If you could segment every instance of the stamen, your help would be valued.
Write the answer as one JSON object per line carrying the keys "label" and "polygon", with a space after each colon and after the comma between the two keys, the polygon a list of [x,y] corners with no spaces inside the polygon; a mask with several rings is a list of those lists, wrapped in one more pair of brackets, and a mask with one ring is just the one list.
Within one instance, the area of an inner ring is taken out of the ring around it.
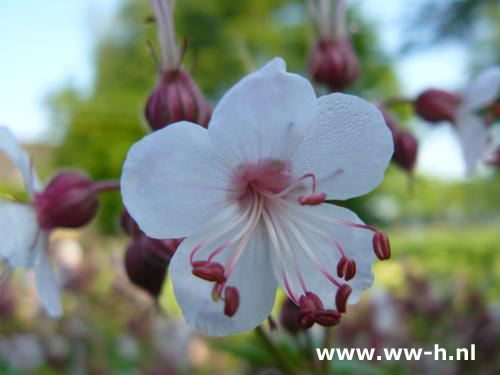
{"label": "stamen", "polygon": [[377,232],[373,237],[373,245],[374,251],[377,257],[381,260],[386,260],[390,258],[391,254],[390,243],[387,235],[383,232]]}
{"label": "stamen", "polygon": [[236,287],[227,286],[224,291],[224,314],[229,317],[231,317],[237,312],[239,305],[239,293]]}
{"label": "stamen", "polygon": [[294,222],[285,216],[284,217],[285,221],[290,228],[292,233],[302,247],[304,251],[308,257],[318,268],[325,277],[331,282],[339,288],[341,284],[324,268],[322,264],[315,255],[309,245],[301,234],[297,226],[293,223]]}
{"label": "stamen", "polygon": [[272,244],[277,254],[279,259],[281,272],[281,276],[283,280],[289,296],[298,306],[299,300],[296,295],[293,291],[290,286],[289,280],[289,276],[287,270],[285,266],[285,262],[279,244],[276,233],[272,225],[269,217],[265,209],[262,214],[263,219]]}
{"label": "stamen", "polygon": [[192,271],[193,275],[194,275],[210,282],[223,283],[227,280],[224,275],[224,267],[220,264],[215,262],[211,262],[202,260],[200,261],[196,261],[191,265],[193,266]]}
{"label": "stamen", "polygon": [[327,327],[336,325],[340,322],[341,316],[341,315],[337,310],[329,309],[324,309],[313,314],[316,323]]}
{"label": "stamen", "polygon": [[279,239],[280,239],[283,246],[286,252],[292,257],[294,269],[300,284],[305,294],[308,292],[301,272],[299,266],[298,261],[296,255],[291,248],[287,239],[278,221],[274,215],[270,211],[269,213],[272,225],[275,227]]}
{"label": "stamen", "polygon": [[335,299],[336,307],[339,312],[344,313],[345,313],[346,309],[347,301],[352,291],[352,287],[346,284],[343,284],[337,291]]}
{"label": "stamen", "polygon": [[326,193],[311,193],[311,194],[299,197],[299,203],[303,205],[318,205],[324,202],[327,196]]}

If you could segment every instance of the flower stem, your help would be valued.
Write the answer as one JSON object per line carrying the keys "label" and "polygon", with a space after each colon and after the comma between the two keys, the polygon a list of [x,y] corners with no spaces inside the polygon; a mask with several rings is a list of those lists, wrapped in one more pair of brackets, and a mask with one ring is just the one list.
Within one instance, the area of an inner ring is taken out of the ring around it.
{"label": "flower stem", "polygon": [[120,182],[116,180],[101,180],[103,181],[98,181],[94,183],[94,187],[95,191],[99,193],[105,191],[120,190]]}
{"label": "flower stem", "polygon": [[294,368],[288,363],[285,357],[281,351],[266,333],[261,326],[257,326],[254,330],[259,339],[263,342],[276,359],[280,368],[283,370],[285,374],[290,375],[298,375]]}

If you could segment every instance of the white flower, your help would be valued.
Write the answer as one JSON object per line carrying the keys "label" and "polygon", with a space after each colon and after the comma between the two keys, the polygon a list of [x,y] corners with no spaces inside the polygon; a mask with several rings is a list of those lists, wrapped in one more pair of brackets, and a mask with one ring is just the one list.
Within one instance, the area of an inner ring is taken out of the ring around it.
{"label": "white flower", "polygon": [[[283,59],[275,58],[261,69],[241,80],[223,97],[215,109],[208,130],[187,122],[180,122],[148,135],[132,147],[123,168],[121,183],[124,203],[143,231],[153,238],[186,238],[177,249],[169,268],[177,300],[187,321],[210,335],[226,335],[254,328],[268,316],[273,306],[278,283],[306,314],[321,304],[322,310],[334,318],[336,292],[345,282],[335,274],[340,260],[339,272],[352,287],[351,303],[356,302],[361,292],[370,287],[373,281],[371,266],[375,259],[372,242],[375,231],[379,249],[384,236],[367,226],[350,210],[330,204],[318,204],[326,199],[346,199],[367,193],[380,184],[393,151],[392,137],[381,114],[374,106],[356,96],[333,94],[317,98],[310,83],[298,75],[287,73]],[[319,314],[316,321],[320,322],[323,315]]]}
{"label": "white flower", "polygon": [[[40,228],[36,211],[33,205],[0,199],[0,236],[2,240],[0,247],[0,259],[4,260],[9,268],[35,268],[37,291],[43,305],[49,314],[54,317],[62,315],[59,293],[59,286],[48,257],[48,243],[49,231]],[[7,154],[20,171],[26,188],[33,199],[35,192],[40,191],[40,184],[33,170],[31,160],[21,147],[9,129],[0,125],[0,150]]]}
{"label": "white flower", "polygon": [[458,107],[455,116],[455,125],[462,146],[466,168],[466,173],[469,174],[475,169],[477,163],[485,154],[487,139],[487,129],[484,121],[477,112],[494,103],[500,93],[500,67],[495,66],[486,70],[470,81],[463,93],[460,105]]}

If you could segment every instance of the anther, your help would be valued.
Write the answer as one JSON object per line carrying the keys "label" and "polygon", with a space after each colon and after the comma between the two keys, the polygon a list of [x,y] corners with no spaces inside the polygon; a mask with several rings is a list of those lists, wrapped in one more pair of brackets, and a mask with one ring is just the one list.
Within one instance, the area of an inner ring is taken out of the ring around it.
{"label": "anther", "polygon": [[192,263],[192,273],[196,276],[208,281],[219,283],[223,283],[227,280],[224,274],[224,267],[220,264],[215,262],[211,262],[202,260],[203,261],[196,261]]}
{"label": "anther", "polygon": [[325,309],[318,312],[314,313],[314,316],[315,322],[323,326],[333,326],[339,323],[340,321],[341,315],[338,310],[329,309]]}
{"label": "anther", "polygon": [[306,294],[301,296],[299,300],[299,306],[301,310],[306,311],[313,312],[324,309],[323,304],[320,299],[317,295],[311,292],[306,292]]}
{"label": "anther", "polygon": [[299,203],[303,205],[316,205],[320,204],[324,202],[327,196],[326,193],[319,193],[315,192],[310,194],[302,196],[299,197]]}
{"label": "anther", "polygon": [[352,291],[352,288],[347,284],[343,284],[337,291],[335,299],[336,307],[339,312],[344,313],[346,312],[346,309],[347,301]]}
{"label": "anther", "polygon": [[349,260],[350,259],[345,256],[342,256],[342,257],[337,264],[337,273],[338,277],[342,278],[345,276],[347,264]]}
{"label": "anther", "polygon": [[373,237],[373,245],[374,251],[377,257],[381,260],[386,260],[390,258],[391,254],[391,252],[389,240],[387,235],[383,232],[377,232]]}
{"label": "anther", "polygon": [[346,266],[345,271],[345,280],[348,281],[355,277],[356,271],[356,264],[354,260],[353,259],[349,259]]}
{"label": "anther", "polygon": [[224,314],[229,317],[231,317],[237,312],[239,305],[239,293],[236,287],[233,287],[229,286],[225,288],[224,293]]}

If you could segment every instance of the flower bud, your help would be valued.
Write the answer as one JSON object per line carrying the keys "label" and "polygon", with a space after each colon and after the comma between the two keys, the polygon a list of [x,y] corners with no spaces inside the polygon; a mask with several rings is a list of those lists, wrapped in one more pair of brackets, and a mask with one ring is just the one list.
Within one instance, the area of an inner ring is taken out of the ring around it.
{"label": "flower bud", "polygon": [[421,93],[414,102],[414,107],[417,114],[423,119],[432,123],[436,123],[442,121],[447,121],[454,122],[456,110],[462,100],[458,95],[441,90],[434,89],[430,89]]}
{"label": "flower bud", "polygon": [[331,91],[343,91],[345,87],[353,83],[358,76],[360,70],[358,60],[349,41],[345,39],[327,39],[323,38],[318,41],[311,56],[309,64],[310,72],[312,79],[318,83],[327,85]]}
{"label": "flower bud", "polygon": [[290,333],[295,334],[304,328],[302,326],[299,322],[299,317],[301,310],[291,299],[287,298],[282,305],[280,316],[280,320],[282,327]]}
{"label": "flower bud", "polygon": [[169,124],[181,121],[189,121],[207,127],[211,113],[211,109],[208,103],[204,98],[199,88],[190,76],[188,72],[181,68],[165,70],[162,74],[159,81],[147,102],[145,109],[145,116],[149,125],[153,131],[163,128]]}
{"label": "flower bud", "polygon": [[166,274],[169,263],[179,243],[177,240],[160,240],[150,238],[142,234],[132,240],[127,249],[125,257],[125,266],[126,272],[129,278],[134,284],[143,289],[156,298],[159,296]]}
{"label": "flower bud", "polygon": [[80,227],[86,224],[93,218],[97,211],[99,203],[98,201],[97,192],[91,179],[84,175],[73,171],[64,171],[55,176],[43,192],[35,195],[34,199],[39,222],[40,226],[44,229],[49,230],[57,227],[66,228],[75,228]]}
{"label": "flower bud", "polygon": [[224,314],[229,317],[231,317],[237,312],[239,305],[239,293],[236,287],[227,286],[224,291]]}
{"label": "flower bud", "polygon": [[411,133],[403,131],[398,131],[395,137],[394,150],[392,160],[402,168],[409,172],[413,170],[416,162],[418,149],[418,143],[415,137]]}

